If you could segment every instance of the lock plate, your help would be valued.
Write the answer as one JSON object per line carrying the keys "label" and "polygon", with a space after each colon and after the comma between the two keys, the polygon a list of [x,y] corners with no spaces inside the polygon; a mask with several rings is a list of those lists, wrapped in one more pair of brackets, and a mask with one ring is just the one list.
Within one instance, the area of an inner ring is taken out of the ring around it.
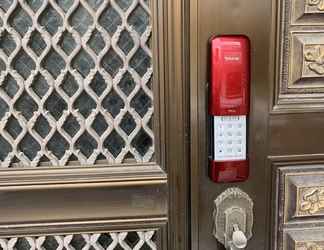
{"label": "lock plate", "polygon": [[221,243],[227,248],[229,247],[229,243],[232,237],[233,227],[236,223],[243,232],[248,240],[252,237],[253,217],[253,202],[249,196],[239,188],[229,188],[217,197],[217,198],[214,202],[214,228],[213,233],[216,239]]}

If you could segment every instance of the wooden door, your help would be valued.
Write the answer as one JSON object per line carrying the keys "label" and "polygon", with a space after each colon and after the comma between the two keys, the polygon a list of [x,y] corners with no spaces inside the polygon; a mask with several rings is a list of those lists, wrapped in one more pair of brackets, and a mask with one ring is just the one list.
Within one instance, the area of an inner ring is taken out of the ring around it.
{"label": "wooden door", "polygon": [[[138,249],[186,249],[187,231],[187,198],[186,175],[182,175],[182,169],[186,167],[184,129],[187,117],[178,115],[185,107],[185,93],[182,87],[183,74],[169,69],[182,68],[181,21],[183,8],[180,1],[138,0],[0,0],[0,230],[0,248],[21,250],[48,249],[54,250],[69,249],[75,250]],[[177,105],[170,110],[171,100],[177,100]]]}
{"label": "wooden door", "polygon": [[[213,218],[214,200],[229,187],[238,187],[250,196],[254,203],[254,217],[253,236],[248,242],[247,249],[274,249],[279,250],[324,249],[323,221],[324,151],[323,145],[324,111],[323,69],[324,27],[324,1],[301,0],[251,0],[245,1],[233,0],[223,1],[205,0],[203,1],[191,1],[191,105],[192,139],[191,143],[192,181],[192,229],[193,249],[224,249],[213,236]],[[214,34],[245,34],[251,39],[251,114],[249,118],[249,143],[250,177],[245,183],[217,184],[210,181],[207,171],[207,117],[206,113],[207,85],[209,73],[208,64],[208,39]]]}

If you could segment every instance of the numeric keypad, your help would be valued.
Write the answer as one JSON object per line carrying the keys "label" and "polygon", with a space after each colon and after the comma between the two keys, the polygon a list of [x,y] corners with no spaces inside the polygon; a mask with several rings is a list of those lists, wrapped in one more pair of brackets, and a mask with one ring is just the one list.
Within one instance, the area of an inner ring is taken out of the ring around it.
{"label": "numeric keypad", "polygon": [[217,161],[246,160],[246,116],[214,116],[214,160]]}

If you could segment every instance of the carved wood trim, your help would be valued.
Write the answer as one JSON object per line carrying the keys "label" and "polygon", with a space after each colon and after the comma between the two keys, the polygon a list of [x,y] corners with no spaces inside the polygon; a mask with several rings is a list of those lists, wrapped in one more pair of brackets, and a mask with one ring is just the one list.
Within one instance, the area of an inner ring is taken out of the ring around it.
{"label": "carved wood trim", "polygon": [[324,242],[320,243],[312,242],[302,242],[304,243],[299,243],[297,244],[295,249],[298,250],[322,250],[324,249],[323,246]]}
{"label": "carved wood trim", "polygon": [[288,231],[284,233],[284,240],[283,249],[286,250],[323,250],[324,248],[324,236],[322,232],[323,228],[307,228],[303,227],[305,228],[301,228],[298,230],[294,230]]}
{"label": "carved wood trim", "polygon": [[297,211],[297,216],[304,215],[312,215],[323,214],[324,210],[324,187],[309,187],[305,188],[299,188],[298,190]]}
{"label": "carved wood trim", "polygon": [[322,0],[308,0],[307,3],[308,6],[314,6],[316,7],[318,11],[324,11],[324,1]]}
{"label": "carved wood trim", "polygon": [[311,44],[313,45],[309,45],[305,46],[304,55],[304,59],[306,63],[306,67],[307,67],[312,71],[319,75],[324,75],[324,45],[322,44]]}
{"label": "carved wood trim", "polygon": [[280,250],[306,250],[311,249],[316,246],[315,243],[321,247],[324,241],[323,229],[324,225],[324,211],[322,207],[322,194],[324,187],[324,163],[322,155],[306,156],[270,157],[273,173],[273,189],[277,191],[273,198],[274,204],[273,217],[274,215],[273,237],[274,241],[273,245],[273,249]]}
{"label": "carved wood trim", "polygon": [[312,112],[324,108],[324,90],[323,79],[324,73],[322,49],[324,45],[323,27],[324,23],[323,21],[324,13],[322,9],[323,5],[323,0],[301,0],[295,1],[286,0],[282,1],[278,1],[277,10],[277,40],[275,48],[277,48],[276,65],[276,72],[273,101],[273,107],[272,112],[277,113]]}

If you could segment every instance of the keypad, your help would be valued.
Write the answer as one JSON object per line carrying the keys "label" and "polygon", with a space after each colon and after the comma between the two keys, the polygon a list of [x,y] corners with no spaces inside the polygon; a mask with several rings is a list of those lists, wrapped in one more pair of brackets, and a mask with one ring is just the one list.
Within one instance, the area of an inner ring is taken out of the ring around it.
{"label": "keypad", "polygon": [[222,161],[239,160],[246,160],[246,116],[214,116],[214,160]]}

